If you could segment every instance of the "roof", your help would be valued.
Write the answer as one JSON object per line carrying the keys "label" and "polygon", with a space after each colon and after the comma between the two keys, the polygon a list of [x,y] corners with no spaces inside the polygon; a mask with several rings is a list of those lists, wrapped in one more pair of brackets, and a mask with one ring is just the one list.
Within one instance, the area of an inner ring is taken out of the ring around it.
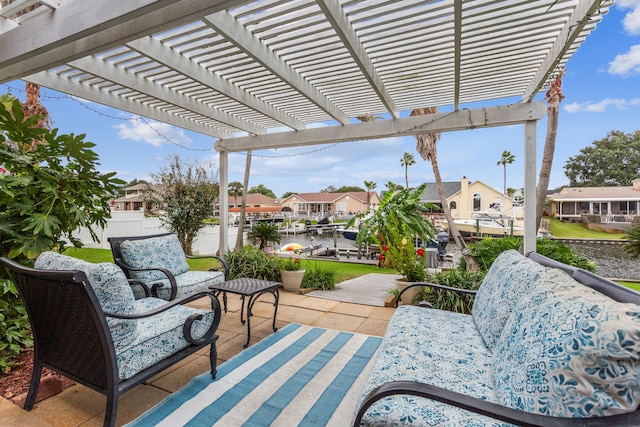
{"label": "roof", "polygon": [[[282,211],[282,206],[262,206],[258,207],[252,206],[247,206],[245,209],[245,213],[273,213]],[[228,208],[230,213],[238,213],[241,211],[241,207]]]}
{"label": "roof", "polygon": [[[438,190],[437,183],[426,183],[426,186],[421,198],[422,201],[432,203],[440,203],[439,191]],[[454,182],[442,182],[445,194],[447,199],[457,192],[461,190],[461,181],[456,181]]]}
{"label": "roof", "polygon": [[[527,1],[463,0],[258,0],[142,0],[130,1],[88,0],[26,1],[18,0],[0,8],[0,84],[19,78],[65,93],[214,137],[218,151],[238,151],[412,134],[428,130],[450,130],[517,123],[541,118],[545,113],[544,104],[481,109],[477,115],[464,110],[466,105],[489,100],[514,98],[525,104],[533,101],[586,38],[614,2],[607,0],[531,0]],[[400,118],[400,112],[430,106],[454,112],[434,116]],[[309,123],[329,122],[325,129],[307,129]],[[20,16],[23,9],[35,3],[35,10]]]}
{"label": "roof", "polygon": [[[276,206],[276,199],[270,197],[259,193],[248,193],[246,203],[248,205],[259,205]],[[242,202],[242,197],[238,196],[239,197],[233,197],[229,196],[229,205],[240,205]]]}
{"label": "roof", "polygon": [[564,188],[559,192],[548,196],[555,201],[590,201],[597,200],[606,201],[629,200],[640,200],[640,190],[634,190],[632,186],[621,186],[617,187],[568,187]]}
{"label": "roof", "polygon": [[[348,196],[352,197],[366,204],[367,198],[367,192],[346,192],[334,193],[318,192],[316,193],[303,193],[293,194],[289,197],[283,200],[282,202],[288,201],[294,197],[296,197],[296,203],[299,199],[303,204],[304,202],[311,203],[332,203],[344,197]],[[370,192],[372,198],[378,194],[374,192]]]}

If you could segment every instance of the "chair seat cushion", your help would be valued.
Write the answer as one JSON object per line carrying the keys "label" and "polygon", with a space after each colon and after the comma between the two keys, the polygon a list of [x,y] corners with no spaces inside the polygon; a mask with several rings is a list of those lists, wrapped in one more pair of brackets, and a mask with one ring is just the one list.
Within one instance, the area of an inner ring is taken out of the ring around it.
{"label": "chair seat cushion", "polygon": [[[430,384],[497,403],[493,383],[492,354],[477,331],[471,315],[411,306],[401,306],[396,311],[390,322],[364,391],[363,397],[376,387],[389,381],[412,380]],[[411,426],[489,426],[494,427],[503,425],[495,420],[422,397],[399,395],[381,399],[369,408],[362,421],[365,426]]]}
{"label": "chair seat cushion", "polygon": [[[223,283],[225,280],[224,273],[219,271],[189,271],[176,276],[177,293],[176,298],[178,298],[200,292],[209,290],[209,286],[219,283]],[[148,284],[163,283],[164,286],[158,290],[158,297],[164,299],[170,299],[171,289],[169,279],[157,280]],[[143,298],[144,294],[140,288],[134,288],[134,293],[137,298]]]}
{"label": "chair seat cushion", "polygon": [[[194,322],[192,326],[192,337],[196,339],[201,338],[207,331],[214,320],[214,312],[179,305],[159,314],[151,317],[136,320],[139,332],[133,341],[121,346],[116,346],[116,355],[120,379],[123,380],[131,377],[145,369],[154,365],[190,345],[183,333],[183,327],[186,319],[192,314],[202,314],[203,318]],[[134,301],[134,310],[139,314],[167,304],[166,300],[155,298],[145,298]]]}
{"label": "chair seat cushion", "polygon": [[497,395],[505,406],[546,415],[564,417],[597,417],[634,411],[640,403],[640,306],[618,302],[579,283],[560,270],[554,269],[547,273],[527,298],[520,298],[505,327],[505,331],[494,351]]}
{"label": "chair seat cushion", "polygon": [[[134,240],[125,240],[120,245],[121,254],[124,262],[133,267],[138,269],[159,268],[166,268],[175,276],[189,271],[189,265],[187,264],[186,257],[176,234],[169,234],[169,235],[144,239]],[[131,277],[137,279],[147,282],[167,279],[166,275],[159,271],[148,271],[144,272],[131,272]]]}
{"label": "chair seat cushion", "polygon": [[[34,268],[45,270],[79,270],[85,273],[100,305],[104,312],[115,314],[131,314],[135,312],[135,297],[126,277],[120,268],[111,263],[103,263],[95,264],[54,252],[47,251],[39,255],[35,262]],[[137,332],[137,323],[133,321],[107,317],[107,323],[115,345],[125,345],[135,339]]]}

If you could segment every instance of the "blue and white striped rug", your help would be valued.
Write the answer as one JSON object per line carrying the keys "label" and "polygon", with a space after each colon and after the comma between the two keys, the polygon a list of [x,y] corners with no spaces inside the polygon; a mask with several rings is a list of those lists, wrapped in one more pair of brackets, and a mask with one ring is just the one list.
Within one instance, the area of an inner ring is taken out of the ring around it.
{"label": "blue and white striped rug", "polygon": [[294,324],[289,324],[221,365],[218,369],[217,380],[212,380],[209,373],[198,376],[179,391],[169,396],[153,408],[128,425],[132,427],[151,426],[157,425],[170,427],[187,425],[192,426],[348,426],[353,422],[356,406],[362,391],[381,338],[358,334]]}

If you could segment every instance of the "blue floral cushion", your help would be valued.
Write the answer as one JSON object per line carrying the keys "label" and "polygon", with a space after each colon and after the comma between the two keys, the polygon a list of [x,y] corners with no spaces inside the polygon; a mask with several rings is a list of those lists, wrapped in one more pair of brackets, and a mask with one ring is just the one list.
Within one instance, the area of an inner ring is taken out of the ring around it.
{"label": "blue floral cushion", "polygon": [[540,276],[546,272],[547,268],[525,257],[515,250],[508,250],[498,256],[487,273],[475,297],[472,314],[477,327],[485,342],[490,349],[494,348],[501,335],[507,320],[511,314],[514,304],[525,295],[531,292]]}
{"label": "blue floral cushion", "polygon": [[520,298],[494,351],[494,364],[497,394],[502,404],[517,409],[551,416],[570,417],[596,417],[632,411],[640,404],[640,305],[620,303],[577,282],[562,271],[553,269],[543,276],[529,298]]}
{"label": "blue floral cushion", "polygon": [[[208,291],[210,286],[216,284],[225,282],[224,273],[219,271],[189,271],[174,277],[176,278],[177,292],[176,298],[178,298],[202,291]],[[170,280],[166,279],[154,282],[155,283],[162,282],[164,286],[158,289],[158,297],[164,299],[169,299],[171,292]],[[135,297],[142,298],[142,291],[138,290]]]}
{"label": "blue floral cushion", "polygon": [[[123,260],[132,267],[141,269],[152,268],[166,268],[175,276],[189,271],[189,267],[183,250],[176,234],[169,234],[169,235],[138,240],[127,240],[121,243],[120,247]],[[132,272],[130,277],[148,282],[165,279],[167,279],[166,275],[159,271],[150,271],[146,272]]]}
{"label": "blue floral cushion", "polygon": [[[202,314],[203,318],[194,322],[192,326],[192,335],[194,339],[201,338],[208,330],[214,319],[214,312],[179,305],[157,315],[137,320],[139,333],[134,340],[122,346],[116,347],[116,356],[120,380],[126,379],[147,368],[190,345],[184,337],[183,328],[185,321],[191,314]],[[167,301],[156,298],[146,298],[134,301],[134,311],[143,313],[167,304]]]}
{"label": "blue floral cushion", "polygon": [[[86,274],[99,303],[103,310],[108,313],[119,314],[133,314],[135,297],[127,280],[121,269],[114,264],[110,263],[95,264],[57,253],[53,252],[43,252],[36,260],[35,269],[52,270],[80,270]],[[137,325],[135,321],[118,319],[107,317],[107,321],[115,346],[122,345],[133,340],[137,332]]]}
{"label": "blue floral cushion", "polygon": [[[390,322],[357,408],[367,394],[377,386],[390,381],[403,380],[412,380],[434,385],[497,403],[497,397],[495,393],[491,353],[478,333],[471,315],[411,306],[400,306],[396,311]],[[383,398],[371,406],[363,418],[362,426],[455,426],[494,427],[508,425],[493,419],[426,398],[404,395]]]}

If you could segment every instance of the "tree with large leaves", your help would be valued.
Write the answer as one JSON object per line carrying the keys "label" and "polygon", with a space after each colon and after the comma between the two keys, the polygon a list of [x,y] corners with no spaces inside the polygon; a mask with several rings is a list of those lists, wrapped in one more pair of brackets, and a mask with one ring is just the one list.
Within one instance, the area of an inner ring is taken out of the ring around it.
{"label": "tree with large leaves", "polygon": [[[465,259],[467,269],[477,271],[479,267],[474,259],[469,253],[466,243],[457,228],[452,216],[446,197],[437,159],[437,142],[440,137],[440,133],[422,133],[414,135],[417,141],[416,149],[423,159],[431,162],[432,167],[438,190],[440,202],[448,224],[449,232],[457,243]],[[435,114],[439,111],[437,107],[428,107],[413,110],[409,116],[417,116],[431,114]]]}
{"label": "tree with large leaves", "polygon": [[87,227],[94,241],[99,241],[93,226],[104,227],[110,215],[110,202],[124,181],[115,178],[116,173],[98,173],[98,155],[91,149],[96,145],[84,140],[85,135],[59,134],[57,129],[51,130],[37,126],[43,119],[38,115],[27,118],[19,101],[14,100],[9,110],[0,102],[0,163],[8,172],[0,174],[0,246],[2,255],[20,260],[33,259],[43,251],[52,250],[62,250],[68,242],[78,248],[84,244],[72,234],[80,227]]}
{"label": "tree with large leaves", "polygon": [[258,185],[250,188],[248,191],[249,194],[261,194],[272,198],[276,198],[276,196],[274,192],[263,184]]}
{"label": "tree with large leaves", "polygon": [[416,236],[426,242],[432,239],[436,231],[435,227],[425,215],[435,206],[420,200],[426,186],[425,184],[414,189],[404,189],[386,193],[378,208],[368,218],[366,213],[359,214],[350,220],[348,227],[360,223],[359,229],[356,241],[359,244],[377,244],[381,246],[387,245],[393,235],[413,240]]}

